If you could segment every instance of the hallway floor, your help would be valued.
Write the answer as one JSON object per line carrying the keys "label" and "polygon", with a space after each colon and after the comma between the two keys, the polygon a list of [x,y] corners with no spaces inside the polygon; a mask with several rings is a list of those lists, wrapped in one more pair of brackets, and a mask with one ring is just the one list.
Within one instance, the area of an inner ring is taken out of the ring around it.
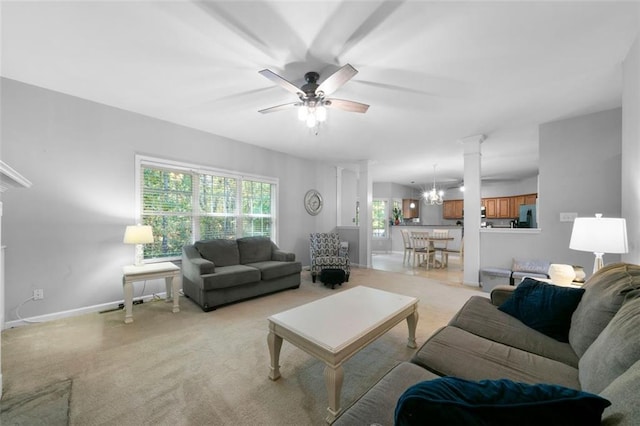
{"label": "hallway floor", "polygon": [[[414,268],[411,263],[403,263],[403,253],[388,253],[374,252],[372,255],[372,269],[381,270],[409,275],[421,276],[452,285],[463,286],[463,271],[460,257],[450,254],[447,268],[427,269],[423,267]],[[466,285],[465,288],[470,288]]]}

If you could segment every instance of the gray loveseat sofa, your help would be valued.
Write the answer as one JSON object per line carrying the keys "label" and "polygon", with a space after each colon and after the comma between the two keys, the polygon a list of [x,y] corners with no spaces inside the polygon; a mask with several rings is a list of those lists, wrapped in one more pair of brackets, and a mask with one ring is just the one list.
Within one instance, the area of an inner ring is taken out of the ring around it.
{"label": "gray loveseat sofa", "polygon": [[199,241],[192,245],[184,246],[182,252],[182,269],[183,289],[185,296],[191,299],[205,311],[210,311],[223,305],[287,289],[299,288],[301,280],[301,263],[295,260],[295,254],[282,251],[267,237],[246,237],[235,240],[218,239]]}
{"label": "gray loveseat sofa", "polygon": [[640,266],[620,263],[606,266],[592,276],[584,285],[585,292],[572,315],[567,343],[560,342],[527,326],[512,316],[496,308],[512,294],[514,287],[500,286],[493,290],[490,300],[481,296],[473,296],[450,321],[448,325],[435,332],[417,351],[411,360],[397,365],[359,399],[340,415],[333,425],[394,425],[394,408],[398,400],[408,388],[420,382],[450,376],[473,381],[502,379],[531,384],[554,384],[599,395],[612,403],[602,414],[601,425],[640,425],[640,405],[638,401],[640,393]]}

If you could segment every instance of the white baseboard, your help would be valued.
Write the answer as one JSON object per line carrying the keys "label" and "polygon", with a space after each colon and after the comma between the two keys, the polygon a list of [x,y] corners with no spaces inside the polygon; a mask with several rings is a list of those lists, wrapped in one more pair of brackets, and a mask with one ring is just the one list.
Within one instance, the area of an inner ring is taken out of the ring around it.
{"label": "white baseboard", "polygon": [[[90,306],[64,311],[16,320],[5,322],[4,329],[8,329],[40,322],[44,322],[96,312],[100,312],[109,310],[118,309],[120,304],[124,304],[124,300],[111,302]],[[166,292],[161,293],[156,293],[153,295],[146,295],[140,298],[136,298],[136,300],[142,299],[145,303],[156,297],[166,298]]]}

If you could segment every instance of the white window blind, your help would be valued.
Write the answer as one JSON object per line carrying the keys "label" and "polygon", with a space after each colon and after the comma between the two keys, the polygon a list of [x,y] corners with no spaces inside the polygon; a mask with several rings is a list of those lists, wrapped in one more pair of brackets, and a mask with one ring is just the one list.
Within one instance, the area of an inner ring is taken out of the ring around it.
{"label": "white window blind", "polygon": [[208,169],[198,166],[155,159],[148,157],[136,156],[136,178],[139,190],[139,222],[153,227],[154,243],[144,245],[144,259],[180,258],[183,246],[198,240],[221,238],[226,239],[233,239],[245,236],[267,236],[275,241],[275,219],[277,192],[277,179],[242,175],[222,170]]}

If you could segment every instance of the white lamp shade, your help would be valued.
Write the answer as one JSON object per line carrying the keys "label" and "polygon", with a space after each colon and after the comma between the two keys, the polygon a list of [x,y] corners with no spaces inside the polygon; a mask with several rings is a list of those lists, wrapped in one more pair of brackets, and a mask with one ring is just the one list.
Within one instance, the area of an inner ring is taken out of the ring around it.
{"label": "white lamp shade", "polygon": [[124,238],[123,242],[127,244],[144,244],[153,243],[154,240],[153,237],[152,227],[143,225],[136,225],[132,226],[127,226],[125,231]]}
{"label": "white lamp shade", "polygon": [[626,222],[624,218],[581,217],[580,217],[575,219],[570,242],[570,248],[576,250],[597,253],[628,253],[628,248]]}

